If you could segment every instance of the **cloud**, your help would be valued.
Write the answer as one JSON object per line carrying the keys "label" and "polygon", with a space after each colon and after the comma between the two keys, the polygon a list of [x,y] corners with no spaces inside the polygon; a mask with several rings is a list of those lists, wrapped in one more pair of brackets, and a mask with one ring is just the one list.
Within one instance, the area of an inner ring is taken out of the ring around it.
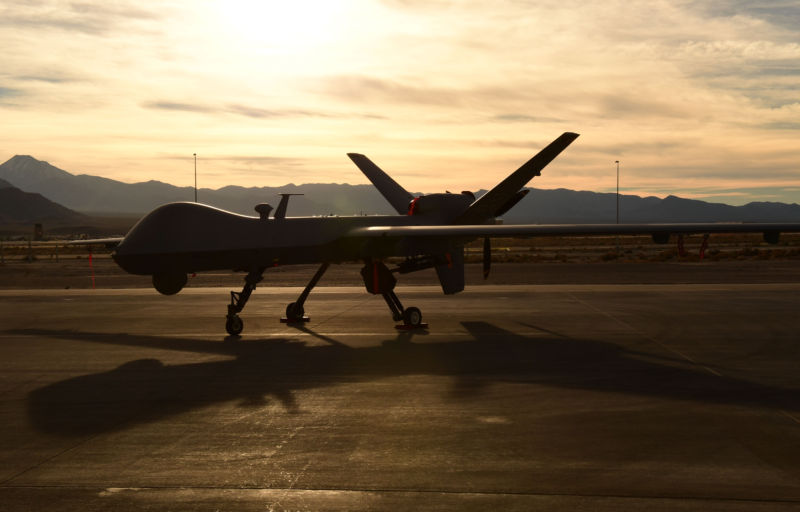
{"label": "cloud", "polygon": [[711,0],[695,2],[695,8],[700,10],[707,15],[717,17],[723,17],[746,16],[765,21],[774,25],[792,30],[796,30],[800,25],[800,11],[795,0],[762,0],[755,2],[748,0],[729,0],[725,1]]}
{"label": "cloud", "polygon": [[371,103],[383,103],[410,104],[438,106],[456,106],[460,104],[464,92],[453,89],[407,85],[393,80],[381,79],[365,76],[354,75],[350,76],[336,76],[323,79],[323,90],[329,94],[344,100]]}
{"label": "cloud", "polygon": [[27,82],[43,82],[51,84],[63,84],[68,83],[74,81],[73,79],[63,76],[59,75],[51,75],[44,74],[40,75],[24,75],[13,77],[16,80]]}
{"label": "cloud", "polygon": [[20,94],[20,91],[16,89],[3,87],[0,87],[0,99],[8,97],[12,97],[16,96]]}
{"label": "cloud", "polygon": [[[588,118],[606,119],[637,118],[645,116],[650,120],[664,118],[685,119],[696,114],[697,104],[687,103],[685,97],[675,101],[675,91],[664,91],[660,85],[637,82],[621,83],[619,87],[610,85],[606,87],[589,86],[577,96],[563,91],[579,87],[574,83],[551,86],[537,82],[528,82],[524,79],[516,81],[513,86],[441,87],[422,83],[411,85],[397,81],[365,76],[337,76],[319,79],[324,92],[342,101],[379,106],[384,110],[401,109],[407,105],[453,112],[458,115],[454,122],[462,122],[465,113],[490,113],[483,120],[507,123],[529,122],[550,124],[583,122]],[[544,116],[529,115],[529,111],[546,111],[549,115]],[[705,98],[694,101],[704,102]]]}
{"label": "cloud", "polygon": [[204,105],[178,102],[164,101],[154,101],[150,102],[145,102],[142,106],[149,109],[201,113],[206,113],[204,114],[219,112],[219,110]]}
{"label": "cloud", "polygon": [[565,120],[553,117],[543,117],[520,114],[512,114],[498,114],[491,117],[491,120],[495,121],[517,123],[515,122],[534,123],[553,123],[564,122]]}
{"label": "cloud", "polygon": [[[256,156],[219,156],[199,159],[199,164],[203,170],[202,174],[203,178],[211,178],[225,185],[230,185],[230,176],[234,175],[240,178],[239,185],[245,187],[249,183],[255,183],[261,186],[265,179],[271,179],[280,178],[289,181],[298,179],[305,169],[314,168],[314,159],[309,159],[292,157]],[[181,160],[187,160],[184,156]]]}
{"label": "cloud", "polygon": [[[405,80],[389,79],[360,75],[338,75],[340,76],[321,77],[315,81],[317,85],[315,91],[341,101],[359,105],[366,104],[394,114],[392,118],[405,117],[410,112],[425,112],[426,119],[434,118],[441,124],[463,123],[467,119],[474,123],[531,121],[540,122],[566,122],[573,119],[569,112],[578,102],[567,93],[560,91],[557,86],[547,86],[537,81],[518,80],[512,85],[499,84],[485,85],[473,82],[462,85],[442,85],[430,84],[421,79],[412,84]],[[595,107],[600,103],[614,101],[605,95],[601,99],[593,92],[586,92],[581,97],[580,104],[592,103]],[[549,116],[532,116],[526,112],[547,111]]]}
{"label": "cloud", "polygon": [[158,100],[142,102],[143,107],[149,109],[219,115],[232,114],[257,119],[315,118],[330,119],[360,118],[371,119],[384,119],[384,116],[366,113],[337,113],[318,110],[294,109],[270,109],[238,104],[230,104],[222,106],[216,106],[199,103],[192,103]]}
{"label": "cloud", "polygon": [[[260,156],[252,155],[243,155],[239,156],[198,156],[198,161],[216,163],[221,162],[234,163],[238,165],[298,165],[308,161],[305,159],[300,159],[292,157]],[[191,160],[192,156],[180,155],[171,155],[163,158],[184,161]]]}
{"label": "cloud", "polygon": [[139,3],[130,2],[100,3],[79,2],[67,3],[55,1],[20,1],[10,0],[3,3],[4,7],[0,14],[0,25],[17,29],[39,29],[48,30],[53,29],[70,32],[76,32],[93,35],[101,35],[111,33],[120,26],[127,25],[137,21],[149,21],[160,18],[159,14],[142,8]]}
{"label": "cloud", "polygon": [[774,62],[787,61],[795,61],[800,59],[800,44],[794,43],[785,43],[761,40],[746,40],[739,40],[687,41],[679,46],[678,50],[686,57],[718,60],[722,59],[726,60],[730,59],[755,60]]}
{"label": "cloud", "polygon": [[53,92],[55,86],[75,85],[87,81],[87,77],[82,78],[73,70],[55,65],[51,66],[42,66],[35,63],[23,63],[22,65],[6,64],[5,69],[0,70],[0,76],[7,82],[14,85],[19,94],[34,95],[42,91]]}
{"label": "cloud", "polygon": [[631,93],[613,94],[600,94],[595,99],[599,108],[599,115],[605,118],[613,119],[622,117],[633,118],[640,118],[645,115],[649,118],[674,118],[683,119],[693,114],[691,107],[675,102],[671,102],[668,95],[648,94],[637,90]]}
{"label": "cloud", "polygon": [[330,114],[317,111],[286,109],[288,110],[274,110],[233,104],[226,107],[225,111],[236,114],[258,119],[266,119],[290,117],[321,117],[328,118],[337,116]]}
{"label": "cloud", "polygon": [[763,128],[769,130],[785,130],[800,131],[800,122],[794,122],[789,121],[785,122],[777,122],[767,123],[762,125]]}
{"label": "cloud", "polygon": [[[266,35],[257,20],[240,18],[246,12],[220,0],[212,4],[173,0],[166,3],[10,0],[0,4],[0,114],[13,130],[2,143],[16,151],[69,160],[73,168],[103,169],[145,181],[155,167],[160,175],[182,176],[183,162],[157,157],[146,165],[133,163],[142,155],[162,155],[167,147],[218,155],[275,155],[215,161],[220,186],[261,173],[294,173],[317,181],[334,180],[350,165],[342,153],[356,149],[388,163],[397,179],[411,189],[450,189],[454,180],[474,189],[504,175],[565,130],[583,134],[545,173],[546,186],[604,186],[612,161],[621,159],[629,183],[661,193],[702,178],[728,189],[732,179],[788,186],[798,172],[797,130],[800,117],[800,27],[797,0],[760,2],[699,0],[585,2],[581,0],[501,1],[390,0],[362,2],[327,24],[341,29],[319,37],[324,44],[294,41],[291,27]],[[250,27],[246,38],[234,28]]]}

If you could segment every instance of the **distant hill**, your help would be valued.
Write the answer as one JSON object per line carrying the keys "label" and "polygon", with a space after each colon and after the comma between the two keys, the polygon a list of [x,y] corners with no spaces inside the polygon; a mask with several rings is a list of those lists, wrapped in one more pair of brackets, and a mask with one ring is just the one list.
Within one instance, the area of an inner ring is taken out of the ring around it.
{"label": "distant hill", "polygon": [[80,222],[85,221],[85,216],[47,199],[40,194],[25,192],[10,185],[5,180],[0,180],[0,224],[26,224],[38,223],[61,224],[69,222]]}
{"label": "distant hill", "polygon": [[[742,206],[735,206],[669,196],[663,199],[656,197],[642,197],[631,195],[620,195],[620,223],[699,222],[800,222],[800,205],[771,202],[752,202]],[[503,217],[507,223],[614,223],[616,219],[616,193],[600,193],[562,189],[551,190],[531,189],[530,193],[516,206]]]}
{"label": "distant hill", "polygon": [[[32,157],[18,155],[0,165],[0,178],[27,192],[38,193],[73,210],[88,213],[142,214],[166,202],[194,200],[194,188],[179,187],[156,181],[130,184],[90,175],[74,175]],[[276,206],[281,192],[305,194],[291,199],[288,212],[290,216],[313,215],[392,214],[394,210],[372,185],[322,184],[286,185],[278,187],[251,187],[227,186],[217,190],[201,189],[197,193],[200,201],[223,209],[247,215],[255,215],[253,208],[257,203],[268,202]],[[664,198],[622,195],[620,201],[620,221],[625,223],[640,222],[800,222],[800,206],[796,204],[756,202],[739,207],[671,196]],[[616,195],[612,193],[599,193],[584,191],[531,189],[529,195],[503,217],[507,223],[614,223],[616,216]]]}

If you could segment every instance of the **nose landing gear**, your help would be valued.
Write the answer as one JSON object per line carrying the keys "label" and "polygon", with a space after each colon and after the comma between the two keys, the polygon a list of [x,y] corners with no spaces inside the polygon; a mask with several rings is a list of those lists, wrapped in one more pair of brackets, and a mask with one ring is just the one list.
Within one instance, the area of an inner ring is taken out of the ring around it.
{"label": "nose landing gear", "polygon": [[260,268],[250,272],[245,278],[245,284],[241,292],[238,293],[231,290],[231,302],[228,306],[228,312],[226,318],[226,331],[232,336],[237,336],[243,331],[243,322],[238,314],[244,307],[253,291],[255,290],[256,284],[262,280],[265,268]]}

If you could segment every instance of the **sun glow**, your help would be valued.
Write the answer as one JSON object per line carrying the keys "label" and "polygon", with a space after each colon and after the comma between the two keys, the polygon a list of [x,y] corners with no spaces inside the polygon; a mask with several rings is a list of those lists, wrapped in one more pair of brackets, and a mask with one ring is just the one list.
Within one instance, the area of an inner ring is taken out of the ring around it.
{"label": "sun glow", "polygon": [[349,3],[308,0],[280,1],[224,0],[215,4],[215,10],[226,31],[227,38],[251,47],[255,51],[276,54],[291,54],[325,45],[343,36]]}

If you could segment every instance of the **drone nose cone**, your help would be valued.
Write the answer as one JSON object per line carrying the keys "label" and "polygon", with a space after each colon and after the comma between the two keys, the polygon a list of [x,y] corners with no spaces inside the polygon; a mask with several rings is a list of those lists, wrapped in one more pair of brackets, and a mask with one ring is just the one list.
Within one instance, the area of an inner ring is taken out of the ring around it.
{"label": "drone nose cone", "polygon": [[165,255],[180,252],[181,240],[181,227],[193,219],[188,207],[191,203],[172,203],[157,208],[142,218],[129,232],[116,249],[112,256],[119,266],[129,272],[137,274],[150,274],[157,270],[162,264]]}
{"label": "drone nose cone", "polygon": [[114,250],[111,255],[114,261],[124,270],[130,273],[141,273],[137,267],[136,261],[137,259],[136,255],[137,251],[135,242],[126,237]]}
{"label": "drone nose cone", "polygon": [[217,263],[227,255],[252,249],[253,242],[262,238],[270,223],[251,217],[231,213],[206,205],[194,203],[170,203],[155,209],[140,220],[130,231],[116,250],[115,259],[120,266],[131,273],[142,274],[155,274],[179,269],[191,272],[212,260]]}

